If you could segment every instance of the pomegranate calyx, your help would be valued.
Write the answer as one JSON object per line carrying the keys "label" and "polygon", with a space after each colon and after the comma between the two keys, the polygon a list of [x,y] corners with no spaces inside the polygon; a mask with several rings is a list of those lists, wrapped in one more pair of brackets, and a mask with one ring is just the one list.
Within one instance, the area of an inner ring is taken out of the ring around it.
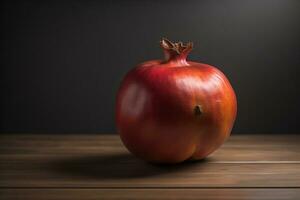
{"label": "pomegranate calyx", "polygon": [[160,45],[163,49],[165,54],[166,61],[168,61],[176,59],[181,59],[186,60],[187,57],[190,52],[193,48],[193,43],[191,42],[186,43],[188,44],[184,44],[180,41],[181,42],[172,42],[169,40],[165,38],[162,38],[161,42],[160,40]]}

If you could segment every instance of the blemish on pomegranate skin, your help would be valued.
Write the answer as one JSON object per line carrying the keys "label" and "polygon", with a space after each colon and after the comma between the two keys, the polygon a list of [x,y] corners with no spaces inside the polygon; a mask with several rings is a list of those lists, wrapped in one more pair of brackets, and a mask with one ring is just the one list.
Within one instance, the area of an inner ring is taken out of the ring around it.
{"label": "blemish on pomegranate skin", "polygon": [[194,109],[194,112],[195,116],[199,117],[203,112],[202,109],[201,105],[196,105]]}

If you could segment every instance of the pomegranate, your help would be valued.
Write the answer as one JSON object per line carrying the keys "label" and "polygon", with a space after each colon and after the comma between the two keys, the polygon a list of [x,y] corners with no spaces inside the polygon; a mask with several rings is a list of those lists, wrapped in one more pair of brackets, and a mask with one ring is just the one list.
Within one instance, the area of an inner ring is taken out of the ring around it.
{"label": "pomegranate", "polygon": [[138,157],[147,161],[159,163],[178,163],[189,159],[196,160],[205,158],[223,144],[230,134],[235,120],[237,109],[236,97],[233,88],[223,73],[214,67],[206,64],[189,61],[185,60],[193,47],[192,43],[183,44],[182,42],[174,43],[166,39],[162,39],[160,44],[165,54],[165,60],[153,60],[142,63],[128,73],[122,82],[117,95],[116,106],[116,125],[122,141],[129,151]]}

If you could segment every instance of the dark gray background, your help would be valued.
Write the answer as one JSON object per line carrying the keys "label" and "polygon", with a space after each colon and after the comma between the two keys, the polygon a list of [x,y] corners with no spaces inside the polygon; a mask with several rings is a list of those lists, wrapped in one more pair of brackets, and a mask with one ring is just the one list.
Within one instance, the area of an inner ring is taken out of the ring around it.
{"label": "dark gray background", "polygon": [[127,71],[140,62],[163,57],[158,43],[162,35],[172,40],[193,41],[195,48],[189,58],[216,66],[226,74],[234,87],[238,100],[238,116],[233,133],[299,133],[300,103],[300,80],[299,76],[300,60],[300,0],[257,0],[247,1],[233,0],[181,1],[177,0],[153,1],[142,0],[130,1],[83,1],[2,2],[1,9],[1,129],[1,133],[16,132],[57,133],[115,133],[114,116],[115,95],[121,79]]}

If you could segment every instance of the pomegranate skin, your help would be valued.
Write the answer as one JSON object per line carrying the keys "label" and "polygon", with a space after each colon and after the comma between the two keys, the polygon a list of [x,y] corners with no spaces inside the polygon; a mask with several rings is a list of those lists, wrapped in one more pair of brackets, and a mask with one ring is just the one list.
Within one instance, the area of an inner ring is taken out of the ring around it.
{"label": "pomegranate skin", "polygon": [[[172,43],[167,40],[167,46],[162,44],[166,54],[167,61],[162,61],[156,60],[143,63],[130,71],[123,80],[117,94],[116,107],[116,124],[118,132],[124,144],[131,153],[144,160],[157,163],[176,163],[191,159],[196,160],[204,158],[221,146],[229,136],[236,117],[237,107],[236,97],[233,89],[229,82],[223,73],[214,67],[206,64],[186,61],[186,57],[192,46],[183,46],[182,43]],[[181,50],[174,53],[177,44],[182,45]]]}

